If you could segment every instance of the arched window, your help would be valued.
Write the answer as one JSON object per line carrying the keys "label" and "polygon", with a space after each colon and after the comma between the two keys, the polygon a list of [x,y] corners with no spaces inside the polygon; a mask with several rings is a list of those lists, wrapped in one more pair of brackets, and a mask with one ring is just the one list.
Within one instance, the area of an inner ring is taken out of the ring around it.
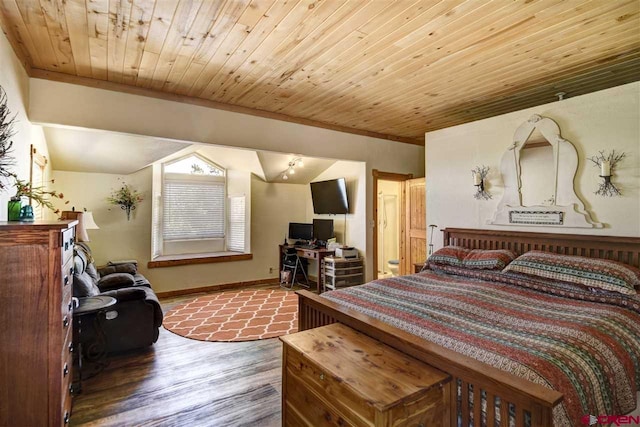
{"label": "arched window", "polygon": [[[245,252],[245,196],[227,197],[227,174],[224,168],[198,154],[194,153],[162,164],[160,179],[154,180],[154,191],[157,196],[154,205],[153,257],[164,256],[224,252]],[[157,183],[161,191],[155,191]]]}

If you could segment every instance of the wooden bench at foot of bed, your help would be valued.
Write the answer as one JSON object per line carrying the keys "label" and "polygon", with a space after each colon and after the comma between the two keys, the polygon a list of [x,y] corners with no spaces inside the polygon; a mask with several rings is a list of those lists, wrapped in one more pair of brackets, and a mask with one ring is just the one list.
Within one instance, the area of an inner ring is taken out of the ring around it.
{"label": "wooden bench at foot of bed", "polygon": [[[375,319],[344,307],[308,291],[298,291],[299,301],[299,330],[302,331],[338,322],[346,325],[451,375],[453,380],[451,390],[450,402],[451,426],[458,426],[457,416],[461,416],[462,426],[468,426],[471,415],[470,408],[473,408],[473,420],[481,420],[482,394],[476,391],[481,390],[486,393],[486,402],[493,403],[495,398],[500,398],[499,413],[487,411],[486,426],[495,426],[495,420],[500,419],[500,426],[509,426],[509,412],[515,415],[515,426],[524,426],[525,413],[529,414],[532,427],[548,427],[552,425],[552,408],[562,401],[562,394],[537,384],[532,383],[508,373],[425,340]],[[463,398],[459,404],[456,384],[460,385]],[[470,398],[469,385],[474,392]],[[488,403],[487,408],[496,407]],[[514,406],[511,409],[504,402]]]}
{"label": "wooden bench at foot of bed", "polygon": [[[561,393],[531,382],[450,350],[323,298],[307,291],[299,291],[299,330],[305,330],[337,322],[342,323],[422,361],[451,375],[453,380],[450,401],[451,426],[469,426],[471,416],[476,426],[485,425],[493,427],[496,420],[500,419],[500,426],[509,426],[512,420],[517,427],[525,426],[525,413],[530,419],[530,425],[534,427],[547,427],[553,424],[552,410],[563,398]],[[444,245],[462,246],[472,249],[511,249],[519,255],[530,250],[540,250],[562,254],[611,259],[640,268],[640,238],[632,237],[598,236],[524,232],[505,230],[448,229],[443,229]],[[501,403],[496,411],[488,410],[486,416],[486,424],[477,422],[482,416],[482,395],[478,390],[486,392],[486,408],[492,408],[496,398],[500,398]],[[456,384],[460,386],[462,399],[458,401]]]}

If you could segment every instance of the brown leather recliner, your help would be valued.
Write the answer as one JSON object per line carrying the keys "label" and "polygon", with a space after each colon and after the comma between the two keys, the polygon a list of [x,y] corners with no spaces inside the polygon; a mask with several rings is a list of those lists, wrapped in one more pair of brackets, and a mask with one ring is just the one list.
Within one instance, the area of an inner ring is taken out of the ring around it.
{"label": "brown leather recliner", "polygon": [[[161,306],[147,279],[137,271],[137,262],[113,263],[99,269],[95,267],[89,247],[83,243],[78,243],[75,248],[74,255],[74,270],[73,295],[80,298],[89,296],[102,295],[111,296],[117,300],[116,304],[109,308],[100,322],[101,329],[104,334],[106,349],[108,353],[120,352],[147,347],[157,341],[163,318]],[[83,327],[79,339],[83,342],[95,341],[97,333],[95,327]]]}

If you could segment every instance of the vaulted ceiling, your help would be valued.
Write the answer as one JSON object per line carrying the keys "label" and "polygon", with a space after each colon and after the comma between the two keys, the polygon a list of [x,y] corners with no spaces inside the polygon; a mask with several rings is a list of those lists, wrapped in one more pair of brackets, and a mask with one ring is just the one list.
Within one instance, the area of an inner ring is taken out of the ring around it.
{"label": "vaulted ceiling", "polygon": [[127,91],[155,96],[162,94],[184,102],[206,102],[209,106],[413,143],[423,143],[425,132],[557,100],[558,91],[573,96],[640,80],[640,2],[636,0],[440,0],[1,0],[1,22],[10,42],[32,76]]}

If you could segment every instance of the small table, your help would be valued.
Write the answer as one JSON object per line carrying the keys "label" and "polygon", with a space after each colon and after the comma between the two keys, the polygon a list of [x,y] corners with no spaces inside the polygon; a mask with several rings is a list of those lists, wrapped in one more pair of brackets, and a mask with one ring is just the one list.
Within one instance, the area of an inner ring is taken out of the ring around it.
{"label": "small table", "polygon": [[[73,310],[76,338],[78,345],[78,385],[75,389],[78,394],[82,392],[82,370],[85,350],[89,355],[87,359],[96,365],[97,369],[93,376],[103,370],[106,365],[104,361],[106,354],[106,337],[103,331],[102,324],[103,315],[108,308],[116,304],[117,300],[113,297],[100,295],[91,297],[79,298],[79,305]],[[96,333],[96,341],[89,343],[83,343],[82,338],[82,319],[91,314],[95,315],[93,326]],[[86,351],[83,344],[88,344]]]}

